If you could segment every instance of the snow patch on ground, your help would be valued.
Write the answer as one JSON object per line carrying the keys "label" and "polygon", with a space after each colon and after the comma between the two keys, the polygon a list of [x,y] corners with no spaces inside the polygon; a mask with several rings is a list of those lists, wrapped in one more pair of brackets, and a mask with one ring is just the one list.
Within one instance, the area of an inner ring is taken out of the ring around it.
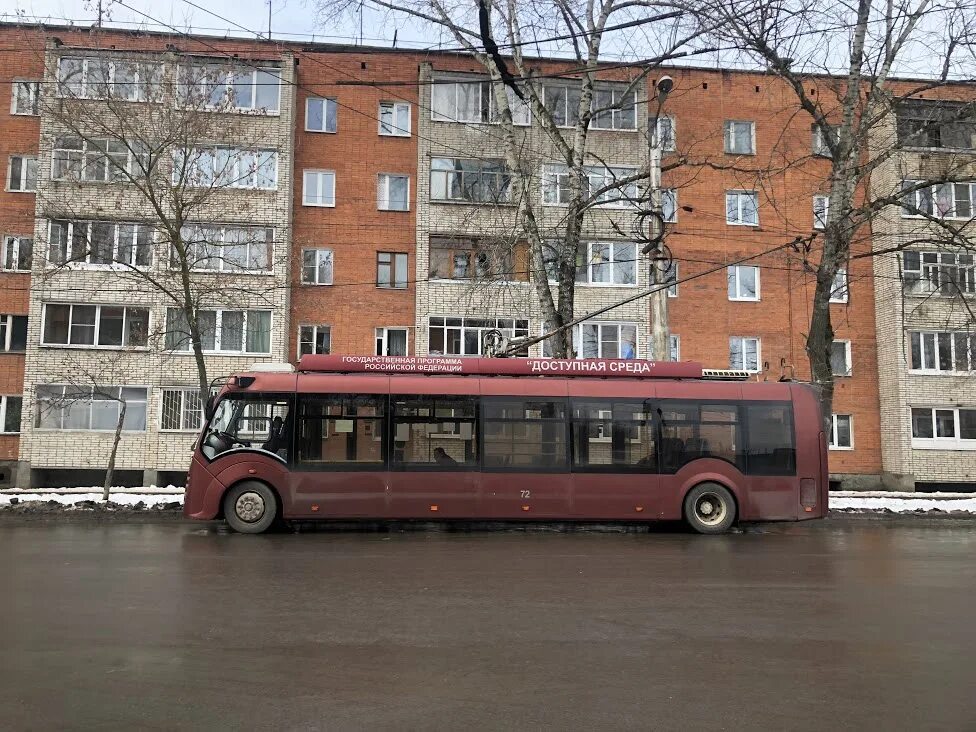
{"label": "snow patch on ground", "polygon": [[[64,506],[71,506],[87,502],[102,503],[102,489],[88,488],[86,489],[68,489],[55,491],[0,491],[0,506],[10,505],[13,503],[54,502]],[[122,506],[134,506],[141,503],[148,508],[176,503],[183,504],[183,491],[170,486],[163,490],[155,490],[149,492],[126,489],[113,490],[110,494],[109,502]]]}
{"label": "snow patch on ground", "polygon": [[914,494],[886,495],[877,493],[863,496],[853,495],[836,496],[832,492],[829,497],[829,506],[831,510],[891,511],[897,513],[906,513],[919,511],[960,512],[976,513],[976,496],[969,494],[942,494],[952,496],[932,498],[930,494]]}

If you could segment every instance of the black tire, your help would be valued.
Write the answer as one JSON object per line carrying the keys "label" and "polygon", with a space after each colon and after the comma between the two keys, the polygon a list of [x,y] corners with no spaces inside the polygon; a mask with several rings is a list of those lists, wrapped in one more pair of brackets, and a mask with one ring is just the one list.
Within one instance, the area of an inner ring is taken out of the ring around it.
{"label": "black tire", "polygon": [[278,513],[278,502],[274,493],[266,484],[255,481],[247,481],[234,486],[225,495],[223,502],[224,517],[230,527],[238,533],[256,534],[264,532],[276,524]]}
{"label": "black tire", "polygon": [[717,483],[708,482],[697,485],[689,491],[684,500],[683,509],[685,520],[690,527],[701,534],[717,534],[727,532],[732,526],[736,518],[736,505],[732,494],[724,487]]}

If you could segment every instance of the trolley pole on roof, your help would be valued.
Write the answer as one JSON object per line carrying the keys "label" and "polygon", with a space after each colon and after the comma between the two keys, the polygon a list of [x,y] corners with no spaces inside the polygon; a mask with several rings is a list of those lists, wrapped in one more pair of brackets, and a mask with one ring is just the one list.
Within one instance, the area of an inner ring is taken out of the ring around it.
{"label": "trolley pole on roof", "polygon": [[[651,254],[649,269],[651,287],[662,286],[650,295],[650,355],[652,360],[670,361],[670,342],[667,288],[663,287],[673,266],[668,249],[664,246],[665,222],[661,181],[662,153],[665,141],[662,137],[661,110],[666,99],[673,87],[673,80],[668,76],[662,76],[655,84],[656,111],[648,119],[649,149],[649,179],[648,192],[649,210],[641,213],[638,218],[638,236],[646,242],[641,254]],[[643,231],[648,220],[652,228],[650,232]],[[649,108],[654,102],[649,99]]]}

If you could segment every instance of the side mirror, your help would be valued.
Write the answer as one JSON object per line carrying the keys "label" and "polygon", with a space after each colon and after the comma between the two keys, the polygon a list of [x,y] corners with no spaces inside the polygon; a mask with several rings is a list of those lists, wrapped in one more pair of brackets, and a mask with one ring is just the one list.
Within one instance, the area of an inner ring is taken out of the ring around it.
{"label": "side mirror", "polygon": [[211,394],[208,398],[206,403],[205,410],[205,418],[208,420],[212,418],[214,412],[216,401],[216,394]]}

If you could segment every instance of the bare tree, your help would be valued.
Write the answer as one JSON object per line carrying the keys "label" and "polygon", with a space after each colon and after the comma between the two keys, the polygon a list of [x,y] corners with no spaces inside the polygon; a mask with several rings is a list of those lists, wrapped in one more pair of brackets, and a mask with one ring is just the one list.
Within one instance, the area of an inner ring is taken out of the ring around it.
{"label": "bare tree", "polygon": [[[824,418],[830,419],[834,388],[831,354],[834,334],[829,303],[837,287],[838,272],[846,271],[851,258],[886,256],[917,244],[918,238],[880,235],[870,227],[900,207],[929,223],[927,242],[971,250],[974,244],[962,221],[948,221],[932,206],[918,201],[931,200],[933,186],[973,177],[970,155],[944,150],[923,173],[905,171],[903,151],[930,145],[927,136],[938,135],[942,126],[961,136],[976,134],[976,107],[951,86],[972,60],[974,8],[963,0],[937,4],[926,0],[860,1],[851,5],[824,6],[800,0],[771,5],[761,0],[733,3],[706,0],[702,2],[670,4],[698,23],[702,33],[729,50],[722,57],[725,62],[741,61],[777,76],[793,94],[797,113],[810,121],[815,146],[801,154],[783,152],[782,169],[803,163],[813,155],[829,160],[829,169],[822,184],[818,234],[806,251],[805,264],[817,279],[806,346],[813,381],[821,387]],[[920,66],[925,73],[923,80],[905,81],[896,74],[917,73]],[[917,102],[929,105],[921,115],[906,114],[907,107]],[[768,178],[777,171],[743,171]],[[976,137],[958,146],[972,148]]]}
{"label": "bare tree", "polygon": [[[668,22],[677,16],[670,8],[658,13],[645,3],[617,0],[596,4],[500,0],[447,3],[440,0],[410,0],[403,2],[375,0],[378,7],[440,28],[481,65],[488,79],[490,98],[486,100],[512,181],[506,199],[517,206],[518,235],[526,240],[535,294],[545,323],[553,335],[549,340],[554,357],[571,356],[572,340],[567,324],[573,321],[577,260],[588,217],[595,207],[610,201],[639,203],[637,184],[648,179],[647,162],[635,171],[617,172],[590,143],[591,125],[622,117],[630,129],[643,129],[647,74],[662,62],[689,52],[677,50],[692,40]],[[539,158],[560,163],[559,205],[565,206],[557,228],[550,225],[539,200]],[[631,29],[626,46],[652,56],[630,65],[606,67],[601,57],[606,39],[623,28]],[[567,51],[566,63],[558,70],[526,54],[525,47],[551,49],[554,43]],[[328,22],[360,7],[349,0],[317,0],[321,18]],[[540,153],[527,150],[525,123],[531,119],[550,149]],[[558,94],[544,93],[546,77],[551,81],[555,72],[561,88]],[[612,93],[600,82],[617,81],[617,89]],[[587,175],[596,167],[607,172],[603,177]]]}
{"label": "bare tree", "polygon": [[[212,348],[218,329],[213,308],[268,303],[283,294],[266,279],[244,276],[272,272],[287,260],[286,247],[275,247],[273,239],[284,242],[287,232],[269,222],[250,197],[237,195],[243,189],[261,192],[277,188],[276,126],[281,102],[280,67],[237,59],[184,56],[174,49],[156,54],[132,54],[103,48],[67,49],[56,45],[45,54],[49,82],[42,97],[42,149],[50,149],[50,182],[38,189],[38,216],[48,220],[44,276],[54,281],[64,270],[91,264],[105,265],[116,276],[108,281],[153,296],[167,306],[166,326],[158,335],[165,349],[192,352],[201,393],[205,399],[209,386],[204,352]],[[242,322],[240,339],[271,324]],[[92,213],[114,208],[107,221]],[[91,182],[122,184],[92,188]]]}

